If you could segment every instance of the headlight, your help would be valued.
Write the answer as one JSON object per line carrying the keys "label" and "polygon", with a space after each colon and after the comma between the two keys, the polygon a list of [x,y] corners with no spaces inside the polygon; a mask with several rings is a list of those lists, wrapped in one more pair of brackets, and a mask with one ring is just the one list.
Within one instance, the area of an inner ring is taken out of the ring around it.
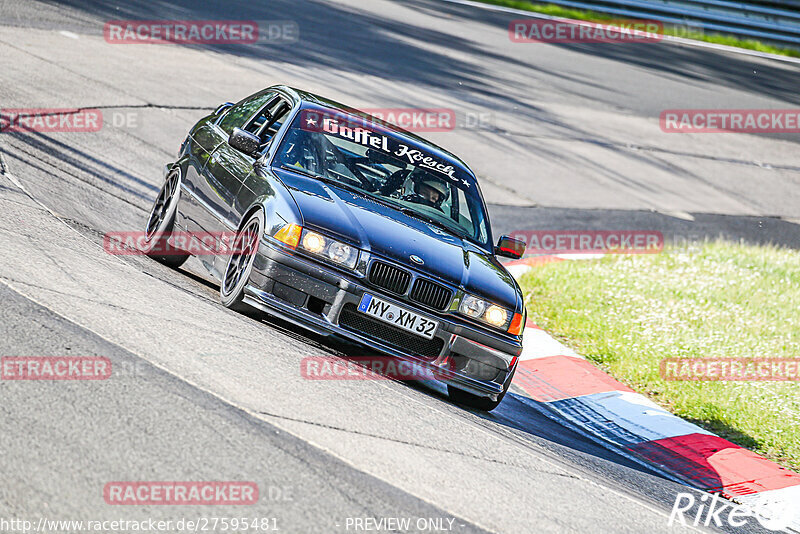
{"label": "headlight", "polygon": [[302,248],[315,254],[320,254],[324,249],[326,245],[326,242],[324,237],[313,232],[307,231],[303,234],[302,243]]}
{"label": "headlight", "polygon": [[480,318],[482,317],[487,305],[486,301],[480,299],[471,295],[465,295],[461,302],[459,309],[460,312],[472,318]]}
{"label": "headlight", "polygon": [[320,256],[336,264],[344,266],[350,269],[354,269],[357,263],[359,253],[357,249],[346,244],[332,239],[310,230],[304,228],[300,241],[300,248],[316,256]]}
{"label": "headlight", "polygon": [[508,313],[506,310],[495,305],[490,305],[484,314],[485,320],[491,324],[498,327],[503,327],[507,322],[508,317]]}
{"label": "headlight", "polygon": [[497,305],[469,294],[465,294],[461,301],[458,309],[459,313],[484,322],[492,326],[505,330],[509,328],[509,320],[514,314],[508,310]]}

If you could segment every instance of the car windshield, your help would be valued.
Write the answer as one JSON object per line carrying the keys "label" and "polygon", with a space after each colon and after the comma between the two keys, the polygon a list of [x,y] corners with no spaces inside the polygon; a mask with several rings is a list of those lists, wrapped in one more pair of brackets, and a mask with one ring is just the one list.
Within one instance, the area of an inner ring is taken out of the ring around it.
{"label": "car windshield", "polygon": [[296,118],[277,152],[274,165],[299,171],[336,184],[362,195],[370,197],[412,216],[422,219],[443,230],[487,247],[488,235],[485,209],[473,177],[465,169],[394,136],[391,131],[361,118],[332,111],[303,110]]}

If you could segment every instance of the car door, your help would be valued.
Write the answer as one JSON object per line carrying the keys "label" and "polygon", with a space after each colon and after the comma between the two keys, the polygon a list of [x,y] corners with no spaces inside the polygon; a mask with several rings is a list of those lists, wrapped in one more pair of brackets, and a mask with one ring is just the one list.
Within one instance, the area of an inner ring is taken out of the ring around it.
{"label": "car door", "polygon": [[224,218],[225,225],[217,229],[221,231],[232,230],[236,228],[246,208],[238,200],[238,195],[243,183],[253,171],[255,160],[252,156],[245,154],[230,146],[227,142],[223,142],[217,148],[212,155],[209,165],[209,172],[226,191],[226,197],[220,199],[220,213]]}
{"label": "car door", "polygon": [[213,146],[206,164],[199,175],[192,192],[200,206],[204,209],[197,215],[196,222],[199,230],[207,232],[221,232],[233,230],[238,222],[234,203],[247,171],[248,166],[252,169],[252,159],[232,148],[228,143],[228,138],[235,127],[242,127],[266,104],[275,97],[273,92],[261,92],[230,108],[217,122],[209,125],[205,142],[208,147]]}
{"label": "car door", "polygon": [[188,148],[189,162],[182,184],[183,188],[187,194],[182,194],[182,206],[181,210],[182,222],[188,232],[196,233],[204,230],[212,216],[201,202],[200,199],[205,197],[199,192],[204,191],[205,169],[218,145],[224,140],[212,123],[207,122],[193,131],[190,136],[190,143]]}

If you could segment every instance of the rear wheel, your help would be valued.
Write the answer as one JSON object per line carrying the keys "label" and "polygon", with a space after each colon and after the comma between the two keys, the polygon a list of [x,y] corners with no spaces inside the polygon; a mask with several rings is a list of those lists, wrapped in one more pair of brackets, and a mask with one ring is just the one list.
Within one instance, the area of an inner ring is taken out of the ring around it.
{"label": "rear wheel", "polygon": [[181,170],[177,167],[169,173],[156,199],[147,222],[144,244],[142,250],[146,255],[172,268],[180,267],[188,259],[189,254],[177,249],[168,243],[172,234],[178,206]]}
{"label": "rear wheel", "polygon": [[250,312],[250,307],[244,303],[244,290],[249,280],[265,223],[263,211],[259,210],[250,216],[238,232],[234,241],[233,250],[221,281],[220,290],[220,296],[222,304],[231,309],[242,312]]}
{"label": "rear wheel", "polygon": [[490,398],[473,394],[448,384],[448,395],[453,402],[460,405],[483,411],[492,411],[501,403],[509,388],[516,370],[512,371],[512,375],[507,381],[504,390],[498,396],[496,401],[491,400]]}

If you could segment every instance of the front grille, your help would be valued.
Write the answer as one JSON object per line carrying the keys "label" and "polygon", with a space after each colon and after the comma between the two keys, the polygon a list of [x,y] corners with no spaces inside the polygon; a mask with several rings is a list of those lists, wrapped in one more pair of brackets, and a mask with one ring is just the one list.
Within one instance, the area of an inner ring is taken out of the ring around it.
{"label": "front grille", "polygon": [[432,360],[439,356],[444,344],[443,340],[435,337],[429,340],[378,320],[357,311],[355,304],[347,303],[343,308],[339,317],[339,326],[384,343],[404,353],[423,357]]}
{"label": "front grille", "polygon": [[377,286],[402,296],[407,291],[412,275],[408,272],[383,262],[379,261],[374,261],[370,269],[369,278],[370,282]]}
{"label": "front grille", "polygon": [[450,302],[453,293],[447,288],[439,284],[423,278],[418,278],[413,285],[409,298],[411,300],[425,305],[438,310],[442,310],[446,309]]}

